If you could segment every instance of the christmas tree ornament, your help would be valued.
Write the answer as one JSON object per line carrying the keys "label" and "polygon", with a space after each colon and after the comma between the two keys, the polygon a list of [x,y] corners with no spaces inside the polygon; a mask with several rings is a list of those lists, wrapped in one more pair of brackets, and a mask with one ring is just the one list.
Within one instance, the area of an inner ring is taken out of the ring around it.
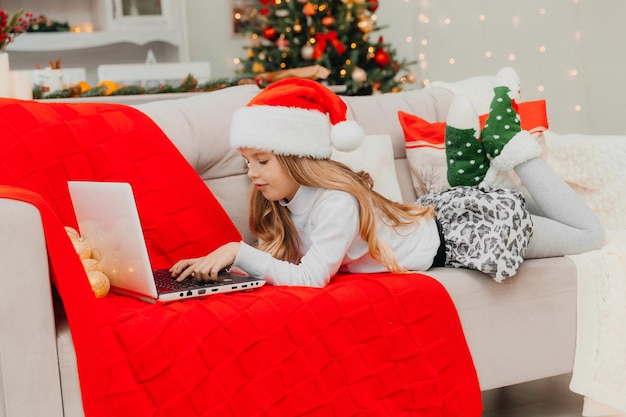
{"label": "christmas tree ornament", "polygon": [[265,16],[269,14],[269,0],[259,0],[259,1],[262,6],[263,7],[260,7],[259,11],[262,16]]}
{"label": "christmas tree ornament", "polygon": [[413,72],[409,72],[406,77],[409,84],[410,83],[415,83],[417,81],[417,77]]}
{"label": "christmas tree ornament", "polygon": [[390,58],[389,54],[382,48],[378,48],[375,53],[374,60],[375,63],[380,67],[385,67],[389,64]]}
{"label": "christmas tree ornament", "polygon": [[336,22],[336,21],[335,17],[331,15],[328,15],[323,17],[321,22],[324,27],[329,28],[333,27]]}
{"label": "christmas tree ornament", "polygon": [[358,18],[357,26],[359,30],[365,34],[368,34],[373,31],[374,25],[373,21],[372,20],[369,16],[363,15]]}
{"label": "christmas tree ornament", "polygon": [[293,26],[293,31],[298,34],[301,33],[303,28],[301,24],[299,19],[296,19]]}
{"label": "christmas tree ornament", "polygon": [[87,239],[79,234],[77,230],[69,226],[65,226],[65,230],[73,245],[80,259],[87,276],[88,280],[96,298],[101,298],[106,296],[110,290],[110,281],[108,277],[104,272],[104,268],[100,262],[100,253],[97,249],[93,248]]}
{"label": "christmas tree ornament", "polygon": [[314,47],[310,44],[312,43],[306,43],[301,49],[300,54],[302,58],[308,61],[313,59],[314,51]]}
{"label": "christmas tree ornament", "polygon": [[284,18],[288,16],[290,12],[289,11],[288,9],[277,9],[274,13],[277,17]]}
{"label": "christmas tree ornament", "polygon": [[265,72],[265,68],[262,63],[258,62],[254,62],[253,66],[252,64],[252,69],[253,73],[261,73]]}
{"label": "christmas tree ornament", "polygon": [[313,59],[319,59],[324,53],[329,43],[333,46],[339,56],[345,52],[346,48],[339,39],[338,33],[335,31],[331,31],[323,34],[319,33],[315,35],[315,42],[313,55]]}
{"label": "christmas tree ornament", "polygon": [[88,279],[93,291],[96,298],[102,298],[106,296],[110,290],[110,282],[108,278],[104,273],[100,271],[95,270],[93,271],[87,272]]}
{"label": "christmas tree ornament", "polygon": [[286,39],[285,35],[280,35],[279,39],[276,41],[276,45],[279,51],[285,51],[289,50],[289,41],[290,40]]}
{"label": "christmas tree ornament", "polygon": [[271,26],[268,26],[263,29],[263,37],[271,41],[272,41],[276,39],[278,35],[278,33],[275,28]]}
{"label": "christmas tree ornament", "polygon": [[307,16],[312,16],[316,14],[316,8],[314,4],[310,2],[307,2],[303,7],[303,13]]}
{"label": "christmas tree ornament", "polygon": [[354,81],[360,83],[367,81],[367,75],[366,71],[362,68],[357,66],[352,71],[352,72],[351,76]]}
{"label": "christmas tree ornament", "polygon": [[79,256],[81,260],[91,258],[92,249],[90,244],[84,237],[80,236],[77,238],[70,239],[73,245],[75,250]]}
{"label": "christmas tree ornament", "polygon": [[86,272],[96,271],[103,272],[104,272],[104,270],[101,264],[97,259],[90,258],[86,259],[81,260],[81,261]]}
{"label": "christmas tree ornament", "polygon": [[68,236],[71,240],[73,239],[77,239],[81,236],[80,235],[77,230],[69,226],[65,226],[65,230]]}
{"label": "christmas tree ornament", "polygon": [[254,34],[249,37],[249,43],[252,48],[260,48],[262,45],[262,38],[258,34]]}
{"label": "christmas tree ornament", "polygon": [[379,4],[378,0],[368,0],[368,7],[371,12],[375,12],[378,8]]}

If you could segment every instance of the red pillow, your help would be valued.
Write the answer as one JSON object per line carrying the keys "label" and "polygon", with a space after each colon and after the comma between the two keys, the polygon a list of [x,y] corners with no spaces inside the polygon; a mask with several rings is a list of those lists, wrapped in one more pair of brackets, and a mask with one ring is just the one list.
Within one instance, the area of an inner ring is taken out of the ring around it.
{"label": "red pillow", "polygon": [[[427,146],[442,144],[444,140],[445,126],[445,122],[429,122],[414,115],[399,111],[398,116],[404,132],[407,147],[415,147],[417,143],[423,143]],[[546,111],[546,104],[545,100],[537,100],[539,101],[525,102],[518,105],[521,121],[521,125],[522,129],[527,130],[531,133],[535,133],[544,131],[548,129],[548,123]],[[479,115],[480,128],[482,129],[489,114]]]}

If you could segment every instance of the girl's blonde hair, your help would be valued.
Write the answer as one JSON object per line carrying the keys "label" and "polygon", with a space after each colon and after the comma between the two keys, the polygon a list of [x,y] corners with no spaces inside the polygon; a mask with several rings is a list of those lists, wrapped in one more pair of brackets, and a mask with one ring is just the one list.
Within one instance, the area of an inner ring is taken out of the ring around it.
{"label": "girl's blonde hair", "polygon": [[[361,238],[368,243],[369,252],[373,258],[384,265],[391,272],[407,272],[398,263],[395,256],[389,246],[378,238],[376,232],[376,221],[379,214],[383,216],[383,220],[393,228],[416,223],[425,216],[432,218],[434,214],[433,208],[395,202],[388,199],[373,190],[373,179],[365,172],[355,172],[342,163],[328,159],[317,159],[276,154],[276,158],[287,174],[300,185],[345,191],[354,196],[358,202],[360,222],[359,230]],[[299,251],[300,239],[287,209],[276,202],[265,199],[261,193],[253,187],[250,199],[250,215],[249,220],[251,232],[260,240],[260,248],[278,259],[298,263],[302,255]]]}

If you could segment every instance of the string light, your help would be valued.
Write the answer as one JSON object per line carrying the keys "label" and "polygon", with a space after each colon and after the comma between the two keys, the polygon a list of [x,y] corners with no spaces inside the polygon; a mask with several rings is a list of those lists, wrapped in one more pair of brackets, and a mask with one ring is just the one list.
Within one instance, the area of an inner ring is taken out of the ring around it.
{"label": "string light", "polygon": [[[506,5],[496,11],[489,10],[480,3],[454,8],[441,6],[439,2],[424,0],[413,0],[415,14],[416,32],[420,36],[419,41],[410,36],[405,37],[407,44],[413,41],[418,49],[416,53],[422,86],[429,83],[430,70],[438,80],[458,80],[471,77],[477,73],[489,74],[506,65],[514,65],[525,81],[524,90],[529,94],[524,96],[524,100],[549,99],[552,106],[558,107],[564,120],[568,111],[584,112],[584,69],[580,63],[585,57],[581,56],[582,45],[567,45],[567,32],[555,29],[555,25],[563,25],[564,30],[569,30],[571,42],[580,42],[583,38],[580,22],[580,0],[573,0],[569,3],[556,5],[546,0],[540,1],[538,5]],[[573,17],[567,22],[562,22],[560,18],[564,12]],[[456,42],[455,39],[468,39],[468,42]]]}

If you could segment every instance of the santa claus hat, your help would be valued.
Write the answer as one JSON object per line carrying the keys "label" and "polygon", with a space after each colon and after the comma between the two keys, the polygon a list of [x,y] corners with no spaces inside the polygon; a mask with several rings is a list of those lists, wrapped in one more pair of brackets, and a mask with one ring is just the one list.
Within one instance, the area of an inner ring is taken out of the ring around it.
{"label": "santa claus hat", "polygon": [[292,78],[272,83],[251,100],[246,107],[236,110],[233,114],[230,135],[230,143],[233,148],[245,147],[259,149],[285,155],[304,156],[319,159],[330,158],[333,147],[344,152],[352,151],[360,146],[364,138],[363,129],[354,121],[346,120],[347,107],[343,100],[322,84],[311,80]]}

